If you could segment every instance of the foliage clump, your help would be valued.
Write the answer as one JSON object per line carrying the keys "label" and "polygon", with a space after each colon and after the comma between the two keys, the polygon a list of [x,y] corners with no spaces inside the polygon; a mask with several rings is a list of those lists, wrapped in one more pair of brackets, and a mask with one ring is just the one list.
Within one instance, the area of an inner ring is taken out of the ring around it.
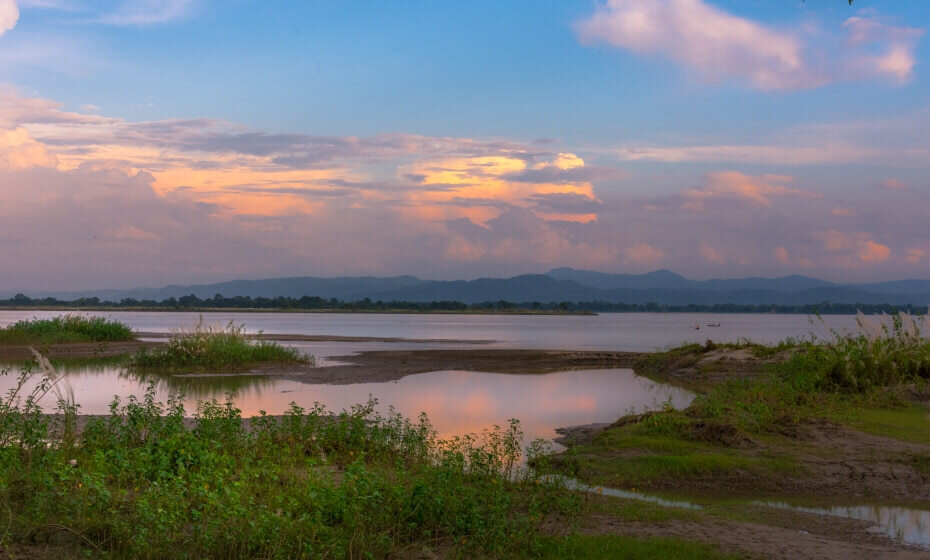
{"label": "foliage clump", "polygon": [[[437,552],[454,557],[525,557],[539,552],[548,526],[561,524],[576,509],[576,498],[553,483],[542,483],[520,467],[522,436],[518,422],[477,435],[440,440],[425,415],[413,422],[393,412],[379,414],[374,400],[333,415],[318,404],[308,410],[293,404],[283,416],[243,418],[232,402],[202,402],[189,419],[179,397],[160,404],[151,386],[142,399],[114,400],[108,417],[90,419],[82,432],[59,429],[51,416],[38,413],[35,397],[20,400],[12,393],[0,399],[0,505],[7,518],[0,547],[26,543],[59,551],[117,558],[385,558]],[[58,417],[73,427],[77,407],[63,402]]]}
{"label": "foliage clump", "polygon": [[124,323],[99,317],[67,314],[47,319],[22,320],[0,329],[0,344],[27,344],[40,345],[76,342],[104,342],[133,340],[135,336],[131,328]]}
{"label": "foliage clump", "polygon": [[130,368],[140,370],[156,370],[174,373],[183,372],[209,372],[245,369],[258,364],[279,363],[295,363],[314,364],[314,358],[291,347],[286,347],[270,341],[252,339],[245,333],[244,326],[238,326],[231,322],[221,328],[204,325],[202,319],[193,329],[173,332],[166,344],[153,348],[143,348],[132,357]]}

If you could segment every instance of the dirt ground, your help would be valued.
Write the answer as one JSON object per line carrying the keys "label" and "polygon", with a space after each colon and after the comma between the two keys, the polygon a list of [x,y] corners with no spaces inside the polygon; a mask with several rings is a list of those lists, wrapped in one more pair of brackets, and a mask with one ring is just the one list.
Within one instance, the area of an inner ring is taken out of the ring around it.
{"label": "dirt ground", "polygon": [[320,368],[305,366],[269,366],[257,369],[256,373],[268,374],[306,383],[343,384],[394,381],[408,375],[443,370],[457,370],[529,374],[584,369],[630,368],[639,354],[630,352],[511,350],[510,350],[503,349],[445,350],[369,351],[330,359],[346,364]]}

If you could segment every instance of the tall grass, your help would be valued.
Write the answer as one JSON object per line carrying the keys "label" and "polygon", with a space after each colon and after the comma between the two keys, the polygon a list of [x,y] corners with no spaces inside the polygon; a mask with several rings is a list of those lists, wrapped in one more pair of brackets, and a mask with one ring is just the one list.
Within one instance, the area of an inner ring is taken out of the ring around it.
{"label": "tall grass", "polygon": [[922,383],[930,378],[930,332],[926,318],[902,313],[893,316],[869,317],[861,314],[857,316],[858,331],[842,333],[830,328],[831,339],[807,342],[795,347],[788,359],[770,364],[768,375],[754,380],[736,380],[720,385],[695,400],[694,415],[734,425],[746,431],[768,431],[810,416],[829,416],[831,410],[853,400],[890,403],[895,399],[886,389],[914,383]]}
{"label": "tall grass", "polygon": [[[381,416],[372,401],[332,415],[318,404],[308,410],[294,405],[281,417],[258,416],[246,422],[231,402],[202,402],[189,422],[179,398],[157,403],[151,388],[142,399],[113,400],[110,417],[91,420],[78,438],[63,438],[49,428],[50,417],[37,413],[36,401],[4,401],[8,417],[17,416],[17,422],[0,422],[0,507],[9,526],[0,536],[0,548],[20,542],[51,546],[60,553],[83,551],[91,555],[118,558],[379,558],[440,553],[452,557],[527,557],[541,552],[550,527],[563,525],[579,500],[552,484],[541,484],[517,467],[523,437],[517,422],[476,435],[440,441],[425,415],[413,422],[393,412]],[[73,417],[74,407],[62,411]]]}
{"label": "tall grass", "polygon": [[231,321],[224,327],[218,328],[204,324],[202,319],[193,329],[174,331],[166,344],[152,349],[144,348],[135,354],[130,363],[130,368],[140,370],[154,370],[170,372],[218,371],[244,369],[258,364],[273,363],[297,363],[314,364],[314,358],[291,347],[285,347],[273,342],[250,339],[241,325],[237,326]]}
{"label": "tall grass", "polygon": [[134,340],[135,336],[131,328],[123,323],[103,318],[80,315],[62,315],[55,318],[22,320],[0,329],[0,344],[27,344],[38,345],[73,342],[100,342]]}

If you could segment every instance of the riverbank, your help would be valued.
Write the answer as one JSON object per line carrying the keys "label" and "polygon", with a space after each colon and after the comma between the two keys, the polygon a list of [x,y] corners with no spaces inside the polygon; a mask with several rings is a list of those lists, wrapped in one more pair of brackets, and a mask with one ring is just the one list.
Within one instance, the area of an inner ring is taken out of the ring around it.
{"label": "riverbank", "polygon": [[[572,427],[561,431],[566,451],[536,463],[541,470],[571,476],[587,483],[694,505],[699,509],[628,504],[625,515],[593,516],[587,530],[593,534],[684,535],[737,553],[772,558],[926,558],[930,553],[916,545],[930,545],[930,508],[930,389],[917,373],[924,372],[926,343],[912,337],[898,343],[881,338],[856,340],[843,352],[876,347],[896,360],[870,362],[860,373],[878,379],[892,362],[916,374],[861,388],[851,389],[853,378],[830,368],[831,352],[801,344],[781,348],[690,345],[641,357],[633,368],[657,380],[677,382],[699,393],[693,404],[684,410],[668,409],[625,416],[608,425]],[[894,353],[911,352],[909,361]],[[643,512],[655,510],[654,518]]]}

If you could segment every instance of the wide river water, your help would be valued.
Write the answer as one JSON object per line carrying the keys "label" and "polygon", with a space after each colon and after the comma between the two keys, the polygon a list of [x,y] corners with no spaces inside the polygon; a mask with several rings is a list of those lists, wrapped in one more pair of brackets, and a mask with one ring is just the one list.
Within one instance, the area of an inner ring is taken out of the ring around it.
{"label": "wide river water", "polygon": [[[390,406],[411,419],[425,411],[441,435],[456,435],[506,423],[509,418],[520,418],[528,438],[553,438],[557,427],[612,421],[627,411],[654,408],[667,401],[676,406],[686,405],[692,397],[688,392],[639,377],[630,370],[592,370],[523,375],[454,371],[438,371],[409,376],[398,381],[347,385],[315,385],[251,375],[143,377],[129,372],[119,362],[68,364],[58,366],[64,378],[60,388],[73,397],[85,414],[105,414],[113,397],[141,396],[152,382],[160,400],[183,391],[188,411],[193,411],[200,400],[225,399],[228,394],[245,415],[282,413],[292,401],[306,408],[318,402],[335,411],[376,397],[384,411]],[[335,358],[359,351],[444,348],[500,348],[647,351],[691,341],[735,341],[743,339],[774,343],[787,337],[826,336],[829,330],[820,322],[801,315],[755,314],[681,314],[503,315],[269,313],[103,312],[94,314],[124,322],[138,332],[166,333],[195,326],[202,316],[205,324],[222,325],[230,322],[245,326],[247,331],[273,334],[412,339],[432,342],[338,341],[297,341],[285,342],[317,357],[321,366],[336,364]],[[0,327],[22,319],[53,317],[60,311],[0,311]],[[855,326],[853,316],[829,317],[829,327],[841,330]],[[6,391],[15,380],[13,374],[0,378],[0,390]],[[17,364],[6,365],[15,372]]]}

